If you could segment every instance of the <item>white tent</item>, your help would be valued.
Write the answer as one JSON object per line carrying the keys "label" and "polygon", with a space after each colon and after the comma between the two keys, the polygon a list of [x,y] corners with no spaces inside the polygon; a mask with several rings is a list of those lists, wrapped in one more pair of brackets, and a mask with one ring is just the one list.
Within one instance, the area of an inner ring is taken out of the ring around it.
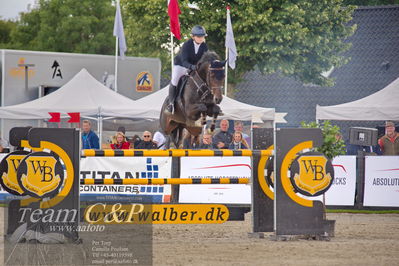
{"label": "white tent", "polygon": [[[274,108],[267,108],[259,107],[243,103],[232,99],[228,97],[224,96],[220,106],[225,116],[219,117],[222,118],[247,121],[251,121],[254,117],[258,119],[267,120],[275,120],[275,112]],[[136,117],[151,119],[158,119],[160,115],[160,110],[163,103],[168,94],[168,86],[147,96],[142,98],[135,101],[135,105],[132,107],[124,106],[120,106],[114,110],[122,113],[126,113],[130,111],[135,110],[134,112]],[[284,122],[285,120],[281,119],[284,121],[275,121],[278,122]]]}
{"label": "white tent", "polygon": [[373,94],[358,100],[352,102],[331,106],[321,106],[317,105],[316,110],[316,119],[321,120],[358,120],[360,121],[365,120],[369,121],[388,120],[399,120],[399,78],[398,78],[383,89]]}
{"label": "white tent", "polygon": [[13,119],[46,119],[50,118],[49,112],[59,112],[65,116],[69,112],[80,112],[81,116],[106,117],[110,117],[114,116],[121,117],[135,117],[128,113],[119,113],[114,111],[114,107],[119,106],[134,106],[134,101],[126,97],[111,90],[95,79],[86,69],[82,69],[79,73],[75,75],[72,79],[55,92],[41,98],[25,103],[0,108],[0,118]]}

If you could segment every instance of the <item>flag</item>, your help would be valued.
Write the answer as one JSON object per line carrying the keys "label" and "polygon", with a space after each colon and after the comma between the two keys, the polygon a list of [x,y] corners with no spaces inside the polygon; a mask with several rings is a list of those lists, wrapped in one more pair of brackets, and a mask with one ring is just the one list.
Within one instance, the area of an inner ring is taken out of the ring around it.
{"label": "flag", "polygon": [[47,121],[50,122],[59,122],[61,121],[60,114],[59,112],[49,112],[49,115],[52,117]]}
{"label": "flag", "polygon": [[80,123],[80,113],[78,112],[76,113],[67,113],[70,117],[70,119],[66,122],[71,123]]}
{"label": "flag", "polygon": [[227,18],[226,35],[225,46],[228,50],[228,61],[230,68],[235,69],[235,63],[237,55],[237,52],[234,37],[231,21],[230,16],[230,8],[228,5],[227,10]]}
{"label": "flag", "polygon": [[181,14],[181,12],[178,5],[178,1],[176,0],[170,0],[168,6],[168,14],[170,18],[170,30],[177,39],[180,40],[181,38],[180,27],[179,18],[179,14]]}
{"label": "flag", "polygon": [[119,1],[116,1],[116,11],[114,24],[114,28],[113,35],[116,37],[118,37],[119,47],[119,53],[122,58],[126,57],[125,56],[125,52],[127,49],[125,38],[123,25],[121,13],[120,8]]}

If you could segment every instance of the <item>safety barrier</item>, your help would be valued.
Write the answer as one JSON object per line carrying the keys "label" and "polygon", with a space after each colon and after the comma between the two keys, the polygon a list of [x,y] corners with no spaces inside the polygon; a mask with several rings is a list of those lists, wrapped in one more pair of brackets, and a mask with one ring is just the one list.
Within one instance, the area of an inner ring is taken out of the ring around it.
{"label": "safety barrier", "polygon": [[261,156],[261,157],[274,155],[272,150],[226,150],[199,150],[181,149],[159,150],[141,150],[137,149],[123,150],[117,150],[109,149],[101,150],[87,149],[82,151],[82,156],[89,157],[206,157],[221,156],[225,157],[230,156]]}
{"label": "safety barrier", "polygon": [[248,178],[188,178],[140,178],[136,179],[81,179],[80,182],[81,185],[169,185],[192,184],[248,184],[250,179]]}

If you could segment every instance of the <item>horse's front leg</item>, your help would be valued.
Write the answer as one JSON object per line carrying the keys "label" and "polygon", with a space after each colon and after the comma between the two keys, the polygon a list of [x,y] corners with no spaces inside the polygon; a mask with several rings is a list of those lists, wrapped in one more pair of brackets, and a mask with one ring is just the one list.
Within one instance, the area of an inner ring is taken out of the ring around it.
{"label": "horse's front leg", "polygon": [[205,104],[201,103],[196,103],[198,104],[190,104],[186,106],[186,111],[187,117],[191,120],[195,121],[205,114],[205,120],[206,118],[207,107]]}
{"label": "horse's front leg", "polygon": [[213,105],[209,107],[208,108],[208,114],[210,117],[211,115],[213,119],[212,120],[211,126],[210,128],[212,133],[215,130],[217,117],[218,117],[221,112],[221,110],[219,106],[217,105]]}

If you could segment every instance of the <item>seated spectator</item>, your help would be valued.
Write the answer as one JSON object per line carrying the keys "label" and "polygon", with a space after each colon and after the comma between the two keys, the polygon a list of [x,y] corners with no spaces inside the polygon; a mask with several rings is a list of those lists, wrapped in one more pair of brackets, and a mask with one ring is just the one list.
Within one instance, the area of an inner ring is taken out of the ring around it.
{"label": "seated spectator", "polygon": [[385,135],[378,140],[378,143],[381,149],[383,155],[399,155],[399,133],[395,131],[395,126],[394,122],[390,121],[386,121],[385,126]]}
{"label": "seated spectator", "polygon": [[157,149],[157,145],[152,141],[152,136],[151,132],[147,131],[144,131],[143,134],[143,139],[133,148],[138,149]]}
{"label": "seated spectator", "polygon": [[217,148],[212,142],[212,135],[209,133],[205,133],[202,135],[202,139],[201,142],[199,146],[199,149],[217,149]]}
{"label": "seated spectator", "polygon": [[243,149],[249,149],[248,144],[245,139],[244,140],[242,133],[239,131],[235,131],[233,135],[233,141],[230,143],[229,148],[230,149],[234,150]]}
{"label": "seated spectator", "polygon": [[120,132],[117,132],[113,139],[113,143],[110,145],[112,149],[129,149],[130,147],[130,143],[127,141],[125,136],[124,133]]}
{"label": "seated spectator", "polygon": [[220,125],[220,131],[216,134],[214,135],[213,140],[213,144],[219,149],[227,149],[232,140],[232,135],[228,132],[229,124],[228,120],[224,119],[225,120],[221,120]]}
{"label": "seated spectator", "polygon": [[82,135],[82,149],[99,149],[99,139],[97,135],[91,129],[91,122],[88,120],[83,120],[82,123],[82,132],[83,130],[81,137]]}
{"label": "seated spectator", "polygon": [[235,121],[234,124],[234,130],[235,132],[238,131],[242,133],[243,139],[247,142],[248,146],[248,148],[251,147],[251,137],[248,135],[244,133],[244,129],[243,122],[239,121]]}
{"label": "seated spectator", "polygon": [[153,141],[157,146],[158,149],[162,149],[162,150],[166,149],[166,139],[164,135],[159,131],[156,131],[154,134]]}
{"label": "seated spectator", "polygon": [[129,140],[126,136],[126,131],[125,127],[121,126],[119,128],[118,126],[117,132],[122,132],[125,136],[126,141],[129,142]]}
{"label": "seated spectator", "polygon": [[199,139],[198,135],[197,137],[192,135],[187,131],[183,140],[183,149],[198,149],[199,145]]}

